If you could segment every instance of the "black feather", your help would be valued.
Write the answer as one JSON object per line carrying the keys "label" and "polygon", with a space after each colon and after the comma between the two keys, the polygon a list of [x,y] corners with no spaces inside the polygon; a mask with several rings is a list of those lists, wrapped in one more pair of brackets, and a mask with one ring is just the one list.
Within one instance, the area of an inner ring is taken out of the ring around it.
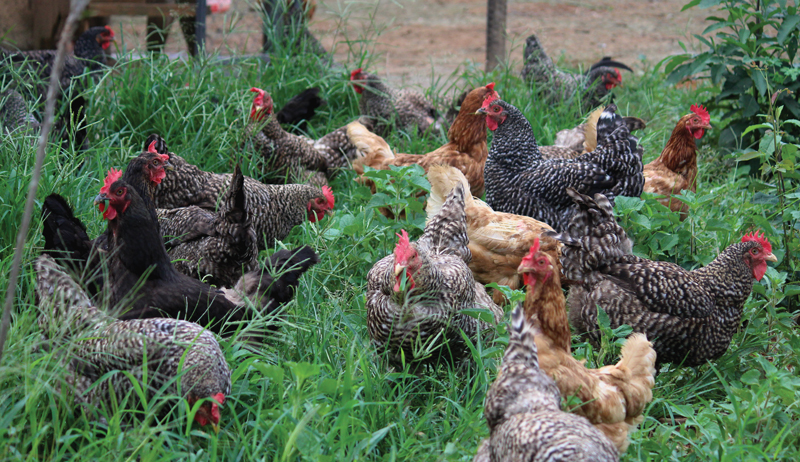
{"label": "black feather", "polygon": [[306,121],[311,119],[315,114],[316,109],[325,104],[325,100],[320,97],[320,89],[316,87],[312,87],[307,89],[290,99],[276,115],[276,117],[279,123],[298,127],[299,129],[304,130],[306,125]]}
{"label": "black feather", "polygon": [[610,67],[617,68],[633,72],[633,70],[625,64],[612,60],[611,57],[603,57],[602,59],[591,66],[589,70],[593,70],[600,67]]}

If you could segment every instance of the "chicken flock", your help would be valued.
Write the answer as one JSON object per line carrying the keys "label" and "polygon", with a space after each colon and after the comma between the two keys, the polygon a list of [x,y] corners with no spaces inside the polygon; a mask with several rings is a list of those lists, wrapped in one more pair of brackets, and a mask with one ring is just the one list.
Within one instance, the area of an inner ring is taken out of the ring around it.
{"label": "chicken flock", "polygon": [[[167,384],[196,410],[194,421],[219,429],[232,375],[216,336],[236,336],[249,343],[269,342],[270,332],[281,328],[281,309],[301,286],[301,276],[324,257],[308,246],[270,251],[300,223],[322,221],[336,206],[330,182],[340,171],[420,164],[431,185],[424,232],[415,239],[402,229],[391,251],[366,274],[366,328],[378,354],[393,368],[456,363],[471,359],[470,344],[493,342],[504,317],[505,296],[484,286],[492,283],[525,290],[525,300],[510,313],[508,347],[484,404],[489,436],[477,450],[476,461],[618,460],[652,399],[657,367],[664,362],[693,367],[718,358],[728,349],[755,281],[764,277],[767,261],[777,261],[769,242],[759,231],[749,231],[706,266],[690,271],[671,263],[652,261],[632,255],[632,241],[612,213],[616,197],[656,193],[664,205],[686,217],[690,208],[678,197],[683,190],[697,192],[697,141],[711,128],[709,112],[695,104],[677,123],[660,156],[644,166],[642,146],[631,132],[645,127],[641,119],[620,116],[612,103],[593,111],[584,124],[559,134],[557,146],[539,146],[529,120],[489,82],[467,92],[447,132],[448,143],[423,155],[395,153],[383,137],[396,130],[427,135],[445,131],[448,122],[421,92],[394,89],[374,74],[356,68],[348,80],[359,97],[360,118],[316,140],[283,128],[303,126],[321,103],[318,89],[308,89],[276,113],[270,93],[253,86],[253,98],[239,149],[259,159],[260,178],[246,177],[238,164],[231,173],[206,172],[168,149],[167,139],[148,133],[140,153],[122,170],[109,169],[94,200],[107,229],[91,238],[65,198],[53,192],[42,203],[44,249],[34,263],[41,332],[50,343],[74,342],[74,352],[63,363],[75,402],[87,409],[109,404],[142,377],[144,365],[157,371],[148,387],[156,390]],[[621,80],[625,65],[605,57],[582,75],[560,72],[533,35],[525,44],[523,78],[538,85],[548,99],[577,98],[590,109],[598,105]],[[572,333],[599,345],[598,308],[606,312],[613,329],[626,324],[633,329],[617,363],[592,370],[572,356]],[[60,84],[64,98],[86,69],[93,77],[104,70],[106,48],[115,35],[108,27],[88,29],[79,39]],[[0,118],[6,133],[39,128],[18,90],[5,90]],[[3,53],[3,61],[47,78],[53,52]],[[77,97],[63,123],[70,124],[84,109]],[[561,397],[575,397],[581,403],[569,412],[562,410]],[[76,147],[86,143],[86,133],[74,130]]]}

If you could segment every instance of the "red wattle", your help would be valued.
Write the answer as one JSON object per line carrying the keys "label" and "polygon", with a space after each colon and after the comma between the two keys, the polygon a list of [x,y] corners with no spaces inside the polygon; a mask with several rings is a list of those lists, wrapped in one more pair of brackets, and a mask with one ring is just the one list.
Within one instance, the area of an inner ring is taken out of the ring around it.
{"label": "red wattle", "polygon": [[489,129],[489,130],[494,131],[498,128],[499,124],[495,120],[490,117],[487,117],[487,125]]}
{"label": "red wattle", "polygon": [[695,139],[701,139],[704,135],[704,129],[697,129],[691,132]]}
{"label": "red wattle", "polygon": [[766,261],[762,260],[755,265],[752,269],[752,273],[754,277],[757,281],[761,280],[766,272],[767,268]]}

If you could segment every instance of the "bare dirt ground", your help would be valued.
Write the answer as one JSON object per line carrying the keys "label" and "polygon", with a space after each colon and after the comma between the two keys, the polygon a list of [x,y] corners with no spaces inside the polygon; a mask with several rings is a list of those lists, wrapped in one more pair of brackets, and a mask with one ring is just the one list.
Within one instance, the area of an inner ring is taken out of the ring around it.
{"label": "bare dirt ground", "polygon": [[[486,0],[328,0],[318,4],[310,28],[328,50],[333,50],[336,61],[351,62],[366,50],[377,54],[373,70],[395,81],[423,86],[436,77],[446,77],[469,60],[481,69],[485,60]],[[520,68],[525,37],[537,33],[550,56],[568,66],[587,66],[604,56],[612,56],[636,69],[655,64],[667,55],[682,52],[679,41],[697,43],[690,36],[701,33],[707,25],[704,20],[712,11],[695,9],[680,11],[686,0],[592,0],[576,1],[508,0],[507,51],[512,67]],[[246,0],[234,0],[232,9],[226,14],[208,16],[208,49],[223,53],[257,53],[261,43],[259,16]],[[144,18],[112,17],[112,26],[121,27],[126,47],[144,49]],[[186,49],[178,25],[173,24],[166,51],[175,54]]]}

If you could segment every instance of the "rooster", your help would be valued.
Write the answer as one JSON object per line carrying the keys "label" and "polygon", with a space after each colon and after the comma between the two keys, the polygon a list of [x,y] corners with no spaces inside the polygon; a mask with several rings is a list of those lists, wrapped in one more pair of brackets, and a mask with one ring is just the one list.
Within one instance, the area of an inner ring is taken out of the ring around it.
{"label": "rooster", "polygon": [[328,164],[326,158],[302,137],[288,133],[282,127],[273,113],[273,102],[269,94],[263,90],[255,87],[249,91],[257,93],[253,101],[250,114],[250,120],[245,129],[245,144],[261,156],[262,168],[268,181],[274,183],[310,183],[319,186],[327,186],[327,176]]}
{"label": "rooster", "polygon": [[[469,267],[476,280],[483,284],[495,283],[515,289],[521,288],[523,284],[517,268],[535,240],[539,238],[544,231],[553,230],[550,226],[529,217],[493,211],[488,205],[476,198],[466,195],[464,208],[467,221],[468,246],[472,256]],[[469,185],[463,173],[454,167],[433,165],[428,171],[428,180],[432,184],[426,210],[428,217],[432,218],[439,213],[446,198],[458,184],[466,189]],[[546,237],[542,251],[548,252],[555,262],[559,261],[558,241]],[[493,298],[496,303],[501,304],[505,302],[501,292],[495,291]]]}
{"label": "rooster", "polygon": [[[644,179],[642,173],[642,163],[635,138],[631,137],[624,123],[604,139],[604,144],[593,151],[573,159],[543,160],[529,122],[517,108],[500,99],[485,105],[478,111],[486,115],[489,129],[495,131],[484,173],[486,184],[486,201],[496,211],[525,215],[546,223],[558,231],[565,227],[575,210],[575,206],[564,190],[569,186],[586,193],[604,192],[612,196],[620,195],[637,197],[641,195]],[[620,117],[607,108],[598,123],[598,131],[603,124],[613,124]]]}
{"label": "rooster", "polygon": [[535,335],[536,344],[539,351],[540,368],[555,380],[562,394],[566,396],[577,396],[583,403],[571,411],[585,417],[594,424],[612,441],[620,452],[624,453],[629,443],[627,436],[643,419],[642,414],[646,405],[652,400],[652,390],[654,383],[656,353],[644,334],[632,334],[622,348],[621,359],[616,365],[595,369],[588,369],[571,355],[571,334],[567,319],[566,302],[562,289],[557,261],[548,253],[540,251],[538,237],[529,252],[522,260],[518,269],[527,287],[524,309],[526,318],[534,320],[534,324],[539,328]]}
{"label": "rooster", "polygon": [[[208,326],[216,332],[228,332],[232,326],[226,326],[225,321],[240,321],[249,318],[247,304],[242,300],[242,296],[259,301],[260,311],[268,314],[266,307],[271,305],[269,294],[273,285],[271,281],[264,283],[265,276],[258,270],[242,277],[233,291],[215,289],[197,280],[179,273],[172,265],[159,232],[157,223],[152,217],[135,189],[120,179],[120,174],[112,170],[107,177],[95,201],[104,218],[109,221],[109,252],[112,256],[108,265],[108,280],[106,287],[110,288],[110,306],[127,309],[119,315],[120,319],[163,317],[182,318]],[[291,252],[302,258],[290,271],[302,273],[320,260],[311,249],[304,248]],[[247,285],[247,280],[261,280],[261,285]],[[243,286],[253,290],[241,294]]]}
{"label": "rooster", "polygon": [[463,101],[458,115],[448,131],[448,143],[433,151],[424,155],[399,154],[383,159],[378,158],[373,160],[366,157],[358,159],[353,163],[357,173],[363,173],[363,164],[378,169],[388,169],[390,165],[399,166],[406,166],[419,163],[426,171],[433,165],[440,164],[452,165],[462,171],[466,176],[469,182],[471,195],[479,197],[484,194],[484,185],[483,172],[488,152],[486,136],[486,117],[476,113],[486,101],[491,102],[500,97],[494,89],[494,82],[472,90]]}
{"label": "rooster", "polygon": [[509,329],[509,340],[497,378],[488,390],[485,400],[484,413],[490,432],[490,437],[482,442],[473,462],[547,462],[570,461],[616,462],[620,459],[617,449],[603,434],[583,417],[561,411],[561,395],[555,382],[541,370],[537,341],[537,331],[525,317],[521,307],[517,306],[512,312]]}
{"label": "rooster", "polygon": [[503,314],[502,309],[493,303],[482,285],[475,281],[467,265],[471,257],[468,245],[466,218],[464,211],[465,189],[460,184],[452,191],[436,216],[427,223],[422,236],[413,245],[404,229],[393,253],[378,261],[369,272],[366,302],[369,335],[376,346],[387,355],[390,363],[396,365],[413,361],[434,362],[440,358],[458,360],[469,355],[469,350],[463,340],[463,334],[475,341],[491,324],[466,314],[464,310],[481,309],[491,311],[495,323],[499,323]]}
{"label": "rooster", "polygon": [[186,275],[202,278],[207,275],[206,282],[219,286],[232,286],[246,272],[255,270],[257,266],[258,247],[256,235],[248,215],[244,189],[244,177],[238,164],[232,178],[230,187],[215,213],[196,206],[191,206],[174,209],[161,209],[157,210],[159,224],[162,235],[166,238],[173,235],[176,239],[166,242],[169,255],[176,269]]}
{"label": "rooster", "polygon": [[682,218],[686,218],[688,211],[688,205],[673,196],[679,194],[683,190],[689,190],[696,193],[697,161],[697,147],[694,140],[703,138],[705,130],[711,129],[709,112],[702,106],[692,105],[690,113],[681,117],[674,129],[666,145],[658,158],[643,167],[645,180],[644,191],[667,196],[658,200],[675,212],[680,212]]}
{"label": "rooster", "polygon": [[134,388],[132,378],[140,384],[147,377],[144,389],[150,398],[165,387],[170,393],[184,397],[190,407],[197,406],[193,419],[202,426],[209,424],[218,432],[221,417],[220,409],[231,389],[231,373],[222,351],[213,334],[196,324],[181,320],[158,318],[139,320],[118,321],[99,310],[80,287],[51,257],[43,255],[37,258],[34,264],[36,272],[36,292],[41,313],[38,323],[46,339],[53,343],[69,343],[74,349],[74,359],[65,362],[67,373],[67,383],[71,386],[75,402],[87,407],[103,405],[111,407]]}
{"label": "rooster", "polygon": [[609,317],[612,329],[626,323],[651,339],[660,363],[681,363],[687,366],[695,366],[720,357],[727,350],[734,332],[739,328],[743,307],[752,290],[754,278],[760,281],[767,269],[767,261],[777,261],[767,239],[757,233],[745,234],[739,243],[732,244],[704,267],[688,271],[673,263],[653,261],[631,255],[632,242],[614,219],[611,202],[601,194],[590,197],[569,189],[568,193],[580,208],[567,228],[554,236],[564,244],[562,263],[565,276],[581,283],[571,288],[568,300],[571,325],[580,333],[587,333],[591,341],[598,342],[600,334],[597,325],[597,306],[602,307]]}
{"label": "rooster", "polygon": [[609,57],[605,57],[591,66],[585,74],[573,74],[558,70],[551,59],[545,52],[536,35],[531,35],[526,40],[524,51],[524,66],[521,74],[524,80],[537,83],[537,91],[544,93],[548,101],[563,101],[574,96],[580,98],[584,107],[592,108],[600,104],[601,100],[615,87],[622,84],[622,76],[618,69],[622,69],[632,72],[631,68],[624,64],[614,61]]}
{"label": "rooster", "polygon": [[[313,223],[320,220],[333,209],[335,202],[334,194],[329,187],[318,188],[314,186],[297,184],[283,185],[266,185],[246,176],[243,182],[248,215],[256,234],[259,251],[272,246],[275,240],[283,240],[294,227],[307,220]],[[214,210],[223,192],[228,190],[232,178],[232,174],[219,174],[203,171],[176,154],[169,152],[165,141],[160,136],[153,134],[148,137],[145,146],[153,146],[157,152],[167,155],[174,169],[159,185],[155,194],[155,207],[168,209],[195,205],[210,210]]]}
{"label": "rooster", "polygon": [[409,133],[417,129],[422,135],[430,129],[437,131],[442,130],[442,123],[437,112],[432,103],[419,92],[407,89],[398,90],[389,86],[374,74],[367,73],[359,68],[351,72],[350,80],[354,89],[361,97],[359,101],[359,108],[362,116],[360,121],[372,131],[380,136],[385,137],[389,135],[393,129],[404,131]]}

